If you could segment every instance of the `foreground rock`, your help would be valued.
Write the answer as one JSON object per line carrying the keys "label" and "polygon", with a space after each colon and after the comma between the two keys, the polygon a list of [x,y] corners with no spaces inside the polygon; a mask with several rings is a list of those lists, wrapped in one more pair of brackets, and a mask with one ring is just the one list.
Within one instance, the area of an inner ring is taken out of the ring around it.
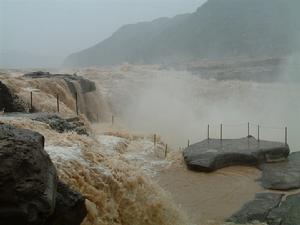
{"label": "foreground rock", "polygon": [[228,221],[233,222],[239,224],[249,223],[257,221],[271,225],[300,225],[300,193],[288,196],[286,200],[282,200],[283,195],[275,193],[261,193],[256,195],[255,199],[244,205],[242,209],[231,217]]}
{"label": "foreground rock", "polygon": [[61,182],[58,182],[56,201],[55,210],[52,216],[48,219],[46,224],[44,225],[80,225],[83,220],[87,214],[87,211],[85,205],[85,198],[81,195],[78,193],[73,191],[66,185]]}
{"label": "foreground rock", "polygon": [[275,208],[279,206],[280,203],[283,196],[282,194],[272,193],[259,193],[261,194],[257,194],[254,200],[244,205],[242,209],[231,217],[228,221],[233,222],[239,224],[250,223],[254,221],[265,222],[266,222],[270,211]]}
{"label": "foreground rock", "polygon": [[257,166],[262,163],[269,162],[276,162],[285,160],[289,154],[289,146],[282,143],[277,142],[263,141],[264,140],[258,141],[252,137],[246,137],[248,138],[234,139],[224,139],[226,140],[212,139],[206,140],[192,145],[185,149],[183,153],[184,158],[187,165],[190,169],[198,171],[210,172],[224,167],[238,165],[250,165]]}
{"label": "foreground rock", "polygon": [[7,225],[40,225],[44,224],[49,225],[80,225],[86,215],[86,210],[83,197],[78,193],[71,190],[65,185],[58,181],[56,170],[48,155],[44,150],[44,137],[38,133],[23,129],[19,129],[9,125],[0,124],[0,224]]}
{"label": "foreground rock", "polygon": [[282,204],[278,207],[274,209],[272,209],[267,218],[267,221],[269,225],[300,225],[300,194],[296,194],[294,195],[288,196],[286,200],[282,202]]}
{"label": "foreground rock", "polygon": [[33,114],[29,115],[31,119],[48,124],[53,129],[60,133],[67,132],[75,132],[80,135],[88,135],[88,133],[84,125],[84,123],[82,123],[78,117],[76,117],[65,119],[61,117],[56,114],[50,113],[36,113],[38,114]]}
{"label": "foreground rock", "polygon": [[43,224],[55,209],[55,204],[57,180],[57,176],[55,168],[48,155],[44,150],[44,137],[38,133],[23,129],[17,129],[8,125],[0,124],[0,220],[0,224],[19,225],[26,225]]}
{"label": "foreground rock", "polygon": [[261,168],[263,172],[262,179],[262,184],[264,188],[278,190],[288,190],[300,188],[300,152],[296,152],[289,155],[288,160],[283,162],[273,163],[269,163],[261,165],[260,169]]}
{"label": "foreground rock", "polygon": [[[9,89],[5,84],[0,81],[0,111],[9,112],[25,112],[29,110],[27,109],[26,111],[26,104],[22,101],[17,96],[13,95]],[[27,108],[29,108],[28,106]]]}

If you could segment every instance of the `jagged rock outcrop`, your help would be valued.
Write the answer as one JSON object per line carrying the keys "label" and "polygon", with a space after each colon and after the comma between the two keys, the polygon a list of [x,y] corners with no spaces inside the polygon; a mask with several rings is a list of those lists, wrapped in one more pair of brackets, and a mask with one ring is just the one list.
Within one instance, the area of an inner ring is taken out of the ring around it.
{"label": "jagged rock outcrop", "polygon": [[23,101],[13,94],[11,92],[7,86],[3,83],[0,80],[0,111],[9,112],[26,112],[25,104]]}
{"label": "jagged rock outcrop", "polygon": [[224,167],[238,165],[250,165],[257,166],[262,163],[269,162],[273,162],[284,161],[288,156],[290,151],[288,146],[283,143],[266,141],[261,140],[259,141],[252,137],[245,137],[247,138],[235,139],[223,139],[225,140],[213,139],[206,140],[192,145],[186,148],[183,153],[184,159],[188,167],[193,170],[206,172],[210,172]]}
{"label": "jagged rock outcrop", "polygon": [[30,119],[34,120],[48,124],[53,129],[60,133],[67,132],[71,132],[71,131],[75,132],[80,135],[88,135],[88,133],[85,127],[84,123],[82,123],[78,117],[76,117],[65,119],[61,117],[56,114],[50,113],[39,113],[30,115]]}
{"label": "jagged rock outcrop", "polygon": [[254,200],[247,203],[243,206],[241,210],[234,214],[228,221],[240,224],[250,223],[254,221],[265,222],[266,222],[270,211],[275,208],[279,206],[280,203],[283,196],[283,194],[271,193],[260,193],[256,195]]}
{"label": "jagged rock outcrop", "polygon": [[296,189],[300,188],[300,152],[296,152],[291,154],[290,154],[287,160],[282,162],[274,163],[270,163],[264,164],[259,167],[263,170],[262,180],[262,184],[264,188],[278,190],[287,190]]}
{"label": "jagged rock outcrop", "polygon": [[0,224],[21,225],[42,225],[53,212],[55,208],[56,191],[57,183],[57,175],[56,170],[48,155],[44,150],[44,137],[38,133],[23,129],[18,129],[8,125],[0,124]]}
{"label": "jagged rock outcrop", "polygon": [[0,124],[0,224],[11,225],[80,225],[86,215],[85,200],[80,194],[73,191],[65,185],[58,181],[56,170],[48,155],[44,149],[44,137],[38,133],[29,130],[16,128],[10,125]]}

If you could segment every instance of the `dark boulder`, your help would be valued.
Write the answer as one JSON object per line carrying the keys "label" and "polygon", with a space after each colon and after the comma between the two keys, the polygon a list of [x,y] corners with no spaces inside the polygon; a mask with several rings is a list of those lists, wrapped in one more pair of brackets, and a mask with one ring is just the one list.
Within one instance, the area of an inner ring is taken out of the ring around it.
{"label": "dark boulder", "polygon": [[22,100],[15,95],[11,93],[11,92],[7,86],[3,83],[0,80],[0,111],[9,112],[24,112],[26,111],[25,104]]}
{"label": "dark boulder", "polygon": [[57,180],[56,170],[48,155],[44,150],[44,137],[38,133],[23,129],[19,129],[6,124],[0,124],[0,224],[11,225],[42,225],[53,212],[55,208],[55,204]]}
{"label": "dark boulder", "polygon": [[243,206],[241,210],[234,214],[228,221],[233,222],[239,224],[250,223],[254,221],[265,222],[266,222],[270,211],[275,208],[279,206],[280,203],[283,196],[282,194],[272,193],[260,193],[258,194],[257,194],[254,200],[247,203]]}
{"label": "dark boulder", "polygon": [[0,124],[0,224],[7,225],[80,225],[87,214],[85,203],[85,198],[79,193],[72,190],[66,185],[58,181],[56,170],[48,155],[44,149],[44,137],[38,133],[29,130],[16,128],[12,126],[4,124]]}
{"label": "dark boulder", "polygon": [[267,218],[267,221],[269,225],[300,225],[300,194],[296,194],[294,195],[288,196],[286,200],[282,202],[282,204],[278,207],[274,209],[272,209]]}
{"label": "dark boulder", "polygon": [[206,140],[192,145],[185,149],[183,153],[184,159],[188,167],[193,170],[199,171],[210,172],[224,167],[238,165],[250,165],[257,166],[262,163],[269,162],[276,162],[286,160],[289,154],[289,146],[282,143],[277,142],[265,141],[261,140],[259,141],[252,137],[245,137],[247,138],[235,139],[223,139],[225,140],[213,139]]}
{"label": "dark boulder", "polygon": [[75,132],[80,135],[88,135],[88,133],[85,127],[84,123],[82,123],[78,117],[76,117],[65,119],[61,117],[56,114],[50,113],[38,113],[34,114],[31,114],[30,117],[33,121],[34,120],[48,124],[53,129],[60,133],[67,132]]}
{"label": "dark boulder", "polygon": [[12,105],[13,100],[12,96],[9,90],[6,85],[4,85],[0,80],[0,110],[11,111],[13,110],[13,103]]}
{"label": "dark boulder", "polygon": [[44,225],[80,225],[83,220],[86,216],[87,214],[87,210],[85,206],[85,198],[80,194],[70,189],[68,186],[61,182],[58,182],[57,195],[56,200],[56,204],[54,214],[48,219],[46,224]]}
{"label": "dark boulder", "polygon": [[275,163],[270,163],[264,164],[259,167],[263,170],[262,178],[262,184],[264,188],[278,190],[287,190],[296,189],[300,188],[300,152],[297,152],[290,154],[287,161]]}

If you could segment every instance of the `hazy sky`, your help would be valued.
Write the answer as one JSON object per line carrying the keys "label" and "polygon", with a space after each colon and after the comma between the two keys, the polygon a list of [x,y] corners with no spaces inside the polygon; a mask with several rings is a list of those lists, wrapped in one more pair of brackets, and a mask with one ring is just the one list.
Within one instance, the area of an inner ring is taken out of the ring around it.
{"label": "hazy sky", "polygon": [[0,52],[13,52],[22,55],[28,55],[28,58],[40,55],[40,60],[44,57],[49,65],[60,63],[64,58],[71,53],[91,46],[108,37],[121,26],[125,24],[151,20],[164,16],[171,17],[180,14],[195,11],[205,0],[0,0]]}

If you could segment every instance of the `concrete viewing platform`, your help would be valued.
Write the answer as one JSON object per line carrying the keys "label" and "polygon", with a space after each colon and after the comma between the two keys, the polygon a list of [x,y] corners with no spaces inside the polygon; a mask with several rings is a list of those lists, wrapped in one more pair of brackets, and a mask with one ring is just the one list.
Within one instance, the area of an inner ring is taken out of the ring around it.
{"label": "concrete viewing platform", "polygon": [[239,139],[207,139],[189,146],[184,150],[183,155],[185,161],[189,169],[198,171],[211,172],[225,167],[232,166],[243,165],[258,166],[263,163],[276,162],[285,161],[289,155],[290,151],[289,146],[284,143],[261,140],[258,140],[251,136]]}

